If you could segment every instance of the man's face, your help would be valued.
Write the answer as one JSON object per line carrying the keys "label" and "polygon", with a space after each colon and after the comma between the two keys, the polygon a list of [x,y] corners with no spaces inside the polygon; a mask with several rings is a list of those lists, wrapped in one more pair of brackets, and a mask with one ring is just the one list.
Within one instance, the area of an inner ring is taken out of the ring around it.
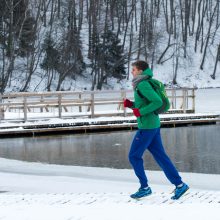
{"label": "man's face", "polygon": [[135,66],[133,66],[132,69],[132,73],[133,77],[137,77],[136,76],[141,74],[142,72],[142,70],[140,70]]}

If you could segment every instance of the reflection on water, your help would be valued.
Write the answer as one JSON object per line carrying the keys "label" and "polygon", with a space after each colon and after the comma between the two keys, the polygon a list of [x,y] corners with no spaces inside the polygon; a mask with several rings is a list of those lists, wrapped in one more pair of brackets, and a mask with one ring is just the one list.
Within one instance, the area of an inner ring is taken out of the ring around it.
{"label": "reflection on water", "polygon": [[[131,141],[136,131],[117,131],[117,132],[68,135],[61,135],[51,136],[15,138],[1,139],[0,142],[0,157],[8,158],[27,161],[38,161],[47,163],[71,165],[90,166],[121,168],[131,168],[127,157]],[[205,126],[182,127],[172,128],[161,128],[161,132],[164,145],[168,154],[176,165],[179,170],[185,172],[213,173],[220,174],[220,125],[207,125]],[[145,154],[145,168],[151,170],[159,170],[159,168],[148,151]]]}

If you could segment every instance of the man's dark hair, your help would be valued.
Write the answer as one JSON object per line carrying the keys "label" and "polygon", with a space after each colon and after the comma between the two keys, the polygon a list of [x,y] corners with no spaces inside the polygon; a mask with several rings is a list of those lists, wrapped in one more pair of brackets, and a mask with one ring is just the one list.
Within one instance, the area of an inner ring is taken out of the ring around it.
{"label": "man's dark hair", "polygon": [[145,61],[139,60],[137,61],[133,63],[132,62],[132,66],[136,66],[138,70],[140,70],[144,71],[144,70],[149,68],[149,66],[147,62]]}

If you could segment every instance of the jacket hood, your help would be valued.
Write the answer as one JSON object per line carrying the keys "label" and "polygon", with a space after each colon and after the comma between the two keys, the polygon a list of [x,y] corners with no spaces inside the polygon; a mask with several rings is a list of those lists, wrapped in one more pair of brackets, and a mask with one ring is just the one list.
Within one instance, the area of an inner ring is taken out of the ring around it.
{"label": "jacket hood", "polygon": [[144,70],[141,75],[148,75],[149,77],[153,77],[153,73],[151,69],[149,68],[148,68]]}

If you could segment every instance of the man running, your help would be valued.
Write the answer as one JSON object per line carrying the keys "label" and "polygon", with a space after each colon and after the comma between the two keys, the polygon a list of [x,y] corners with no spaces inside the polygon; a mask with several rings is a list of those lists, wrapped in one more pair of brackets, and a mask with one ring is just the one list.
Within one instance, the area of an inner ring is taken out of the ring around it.
{"label": "man running", "polygon": [[151,188],[148,185],[148,180],[144,170],[143,160],[142,158],[144,153],[146,149],[148,149],[158,164],[162,169],[170,182],[175,185],[174,195],[170,199],[178,199],[190,188],[182,180],[177,170],[165,151],[162,143],[160,131],[160,119],[158,115],[153,112],[161,107],[163,103],[159,95],[155,91],[150,84],[147,79],[152,77],[153,73],[149,67],[147,62],[139,60],[132,64],[132,72],[133,78],[132,82],[134,90],[134,102],[127,99],[124,100],[124,106],[132,109],[135,116],[137,117],[138,129],[133,139],[130,150],[129,155],[129,160],[140,183],[140,187],[137,192],[131,195],[131,198],[139,198],[150,195],[152,192]]}

